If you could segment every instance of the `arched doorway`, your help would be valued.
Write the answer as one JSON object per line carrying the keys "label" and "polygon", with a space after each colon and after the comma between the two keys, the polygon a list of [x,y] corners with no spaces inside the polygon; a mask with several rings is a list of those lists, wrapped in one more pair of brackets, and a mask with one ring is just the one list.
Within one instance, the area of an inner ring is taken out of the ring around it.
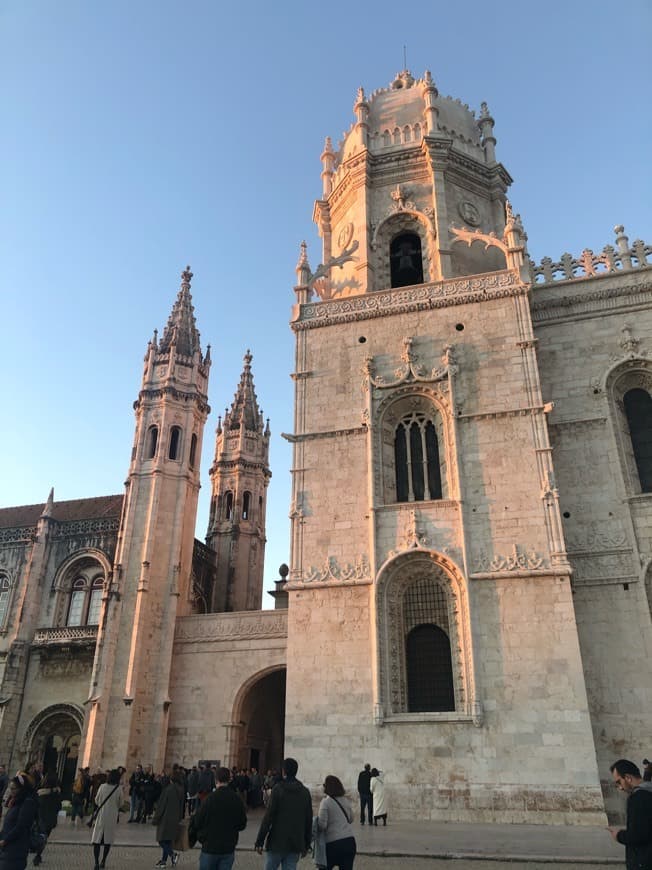
{"label": "arched doorway", "polygon": [[46,708],[33,719],[26,732],[24,742],[29,763],[36,763],[42,766],[44,772],[54,772],[61,782],[63,797],[69,799],[76,772],[83,721],[83,711],[74,705],[60,704]]}
{"label": "arched doorway", "polygon": [[276,768],[280,770],[283,757],[284,738],[286,684],[286,669],[282,667],[268,671],[256,676],[243,687],[236,702],[234,720],[237,724],[237,743],[234,749],[232,763],[240,767],[254,767],[260,771]]}

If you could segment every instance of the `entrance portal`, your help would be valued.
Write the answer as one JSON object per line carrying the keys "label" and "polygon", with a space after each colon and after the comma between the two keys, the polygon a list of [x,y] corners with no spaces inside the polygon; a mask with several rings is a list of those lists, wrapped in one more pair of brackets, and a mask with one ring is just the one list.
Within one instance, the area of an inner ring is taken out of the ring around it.
{"label": "entrance portal", "polygon": [[280,771],[283,758],[286,684],[286,669],[282,668],[265,673],[247,687],[241,699],[235,718],[239,722],[237,750],[233,761],[238,767],[255,768],[263,773],[270,769],[276,768]]}
{"label": "entrance portal", "polygon": [[53,772],[61,782],[63,799],[70,797],[76,772],[83,719],[83,712],[73,705],[61,705],[46,708],[32,721],[26,733],[27,755],[29,763],[36,763],[42,766],[44,773]]}

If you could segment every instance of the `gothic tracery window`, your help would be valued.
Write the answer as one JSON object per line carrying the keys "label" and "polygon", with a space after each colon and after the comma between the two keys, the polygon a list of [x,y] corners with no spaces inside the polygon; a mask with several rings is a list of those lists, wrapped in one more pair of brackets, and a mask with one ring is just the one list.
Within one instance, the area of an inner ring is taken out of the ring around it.
{"label": "gothic tracery window", "polygon": [[652,398],[646,389],[635,388],[627,391],[623,397],[624,410],[627,419],[633,452],[641,488],[641,492],[652,492]]}
{"label": "gothic tracery window", "polygon": [[11,585],[9,578],[5,575],[0,575],[0,630],[4,628],[8,613]]}
{"label": "gothic tracery window", "polygon": [[398,502],[442,499],[442,486],[439,445],[434,422],[426,413],[418,411],[404,415],[397,425],[394,438],[394,453],[396,480],[396,498]]}
{"label": "gothic tracery window", "polygon": [[74,579],[71,586],[66,623],[69,626],[94,625],[99,624],[103,589],[103,576],[97,576],[90,581],[87,576],[81,575]]}

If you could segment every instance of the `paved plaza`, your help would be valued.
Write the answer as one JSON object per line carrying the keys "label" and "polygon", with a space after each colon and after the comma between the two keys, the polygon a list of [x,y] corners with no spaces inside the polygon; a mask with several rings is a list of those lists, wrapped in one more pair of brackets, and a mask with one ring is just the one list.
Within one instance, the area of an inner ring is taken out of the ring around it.
{"label": "paved plaza", "polygon": [[[355,826],[359,855],[355,863],[356,870],[493,870],[524,867],[528,870],[574,870],[624,866],[624,849],[613,842],[605,829],[586,826],[553,827],[538,825],[457,824],[438,822],[411,822],[401,821],[384,827]],[[160,856],[155,840],[155,831],[152,825],[127,824],[122,818],[114,847],[107,863],[107,869],[143,870],[153,866]],[[42,870],[73,870],[93,867],[89,829],[84,825],[75,829],[66,821],[53,832]],[[235,867],[242,870],[262,870],[264,860],[253,852],[253,845],[262,815],[261,810],[250,813],[248,827],[241,835]],[[179,869],[197,868],[199,849],[181,856]],[[300,870],[310,870],[315,866],[309,857],[300,862]]]}

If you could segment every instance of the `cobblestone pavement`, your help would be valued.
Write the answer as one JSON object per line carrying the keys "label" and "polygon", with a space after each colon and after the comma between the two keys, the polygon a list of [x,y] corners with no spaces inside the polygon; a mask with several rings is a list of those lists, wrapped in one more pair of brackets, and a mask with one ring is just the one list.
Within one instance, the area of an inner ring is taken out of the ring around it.
{"label": "cobblestone pavement", "polygon": [[[529,870],[587,870],[592,867],[605,867],[591,863],[527,862],[466,859],[448,859],[392,857],[360,855],[355,860],[355,870],[516,870],[520,867],[525,867]],[[50,843],[43,857],[42,870],[93,870],[93,857],[91,846]],[[107,870],[150,870],[161,856],[158,847],[134,846],[113,846],[107,862]],[[238,850],[234,870],[262,870],[264,858],[248,850]],[[178,865],[179,870],[198,870],[199,849],[181,856]],[[299,870],[314,870],[315,865],[309,857],[299,862]],[[612,868],[624,867],[624,863],[607,865]],[[31,857],[27,869],[31,870]]]}

